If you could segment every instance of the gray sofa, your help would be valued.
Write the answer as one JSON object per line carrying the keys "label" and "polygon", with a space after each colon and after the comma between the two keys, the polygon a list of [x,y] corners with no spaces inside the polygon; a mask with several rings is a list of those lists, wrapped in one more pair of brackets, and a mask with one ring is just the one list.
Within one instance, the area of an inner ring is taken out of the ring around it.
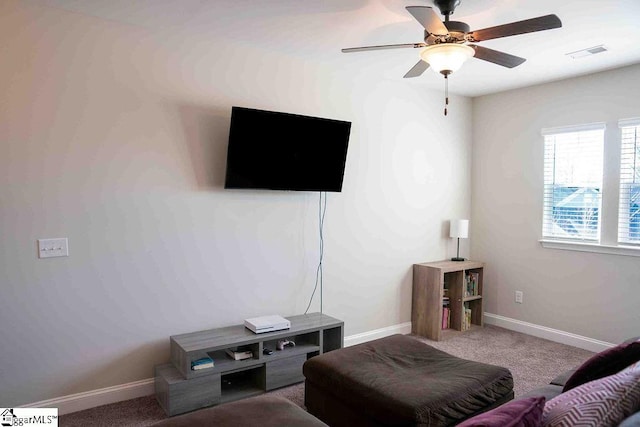
{"label": "gray sofa", "polygon": [[464,421],[457,427],[569,427],[578,426],[609,427],[640,427],[640,337],[633,337],[616,346],[595,354],[577,367],[561,374],[547,384],[496,408]]}
{"label": "gray sofa", "polygon": [[[574,409],[573,417],[577,414],[593,413],[593,406],[597,404],[596,396],[606,396],[608,392],[612,393],[607,399],[615,399],[619,402],[627,398],[629,402],[625,408],[612,409],[604,405],[597,411],[605,414],[606,420],[597,420],[594,425],[618,425],[623,427],[640,426],[640,376],[637,372],[640,358],[640,337],[633,337],[612,348],[596,354],[581,365],[560,374],[549,383],[518,397],[518,399],[529,399],[541,396],[545,397],[545,425],[549,423],[553,425],[573,425],[568,423],[550,423],[549,412],[554,410],[554,405],[564,405],[566,408],[558,408],[559,411],[570,411],[572,405],[589,400],[591,407],[585,408],[582,412]],[[622,393],[624,397],[619,397],[614,393]],[[564,395],[565,399],[559,398]],[[571,396],[566,395],[571,392]]]}

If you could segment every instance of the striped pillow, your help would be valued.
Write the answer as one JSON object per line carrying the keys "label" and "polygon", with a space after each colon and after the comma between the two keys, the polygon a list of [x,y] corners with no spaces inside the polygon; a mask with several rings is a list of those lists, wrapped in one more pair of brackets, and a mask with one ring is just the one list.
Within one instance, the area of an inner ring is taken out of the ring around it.
{"label": "striped pillow", "polygon": [[566,427],[578,425],[585,426],[616,426],[626,418],[640,409],[640,362],[637,362],[616,374],[586,383],[561,394],[546,403],[543,412],[543,427]]}

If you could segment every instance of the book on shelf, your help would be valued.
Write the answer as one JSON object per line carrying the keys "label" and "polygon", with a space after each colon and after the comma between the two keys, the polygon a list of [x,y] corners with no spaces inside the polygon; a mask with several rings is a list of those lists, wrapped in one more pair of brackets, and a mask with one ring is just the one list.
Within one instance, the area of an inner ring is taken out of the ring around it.
{"label": "book on shelf", "polygon": [[469,308],[465,308],[463,313],[462,324],[462,328],[460,328],[464,331],[470,329],[471,325],[471,314],[472,310]]}
{"label": "book on shelf", "polygon": [[450,324],[450,311],[449,307],[443,307],[442,327],[442,329],[448,329]]}
{"label": "book on shelf", "polygon": [[213,362],[212,364],[204,365],[193,365],[191,369],[195,371],[212,368],[214,367],[214,366]]}
{"label": "book on shelf", "polygon": [[465,297],[474,296],[479,296],[479,273],[475,272],[471,272],[466,275],[465,279]]}
{"label": "book on shelf", "polygon": [[214,367],[214,360],[209,357],[204,357],[199,359],[198,359],[191,362],[191,370],[197,370],[206,369]]}
{"label": "book on shelf", "polygon": [[239,349],[235,350],[230,348],[225,349],[225,351],[228,356],[235,360],[242,360],[249,359],[253,357],[253,355],[252,351],[248,350]]}
{"label": "book on shelf", "polygon": [[473,296],[478,296],[479,294],[479,273],[471,273],[472,279],[472,287],[471,291]]}

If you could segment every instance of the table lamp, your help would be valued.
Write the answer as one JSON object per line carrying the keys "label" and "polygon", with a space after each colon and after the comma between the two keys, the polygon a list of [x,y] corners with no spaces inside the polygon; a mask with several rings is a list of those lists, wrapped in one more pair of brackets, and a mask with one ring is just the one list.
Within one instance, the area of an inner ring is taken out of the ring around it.
{"label": "table lamp", "polygon": [[460,257],[459,248],[460,250],[460,238],[468,238],[468,234],[469,220],[463,219],[459,219],[455,220],[450,220],[450,238],[457,238],[457,253],[456,257],[451,258],[452,261],[464,261],[465,258]]}

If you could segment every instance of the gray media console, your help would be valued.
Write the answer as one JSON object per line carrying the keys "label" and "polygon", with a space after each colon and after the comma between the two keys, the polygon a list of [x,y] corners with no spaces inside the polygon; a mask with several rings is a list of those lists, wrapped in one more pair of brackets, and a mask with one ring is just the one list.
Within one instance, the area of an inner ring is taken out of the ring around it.
{"label": "gray media console", "polygon": [[[155,366],[155,391],[158,402],[166,413],[170,416],[263,393],[281,387],[304,381],[302,365],[308,358],[344,347],[344,333],[342,321],[320,313],[313,313],[289,317],[291,328],[286,330],[256,334],[242,325],[238,325],[172,336],[170,338],[171,363]],[[253,357],[245,360],[233,360],[226,352],[227,348],[234,350],[239,348],[251,350]],[[207,356],[214,360],[214,367],[193,371],[191,367],[191,362]],[[295,346],[277,350],[277,342],[283,338],[295,342]],[[271,355],[263,354],[264,349],[272,349]]]}

